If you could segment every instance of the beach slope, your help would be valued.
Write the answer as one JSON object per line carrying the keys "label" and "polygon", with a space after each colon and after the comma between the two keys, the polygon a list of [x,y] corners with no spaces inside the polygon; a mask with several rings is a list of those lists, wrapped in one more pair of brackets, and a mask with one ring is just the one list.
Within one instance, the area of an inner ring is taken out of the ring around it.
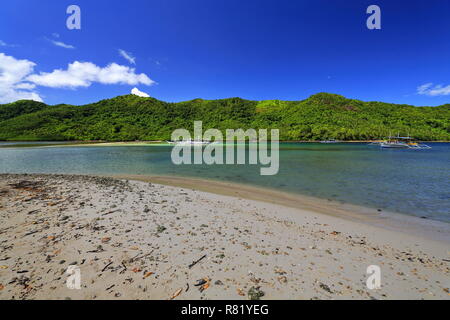
{"label": "beach slope", "polygon": [[[0,299],[273,299],[449,299],[449,243],[391,230],[300,208],[287,207],[277,204],[137,181],[99,177],[64,175],[14,175],[2,174],[0,180]],[[366,270],[371,264],[381,267],[381,289],[371,290],[366,287]],[[81,274],[81,290],[73,290],[66,288],[67,270],[71,266],[77,266]]]}

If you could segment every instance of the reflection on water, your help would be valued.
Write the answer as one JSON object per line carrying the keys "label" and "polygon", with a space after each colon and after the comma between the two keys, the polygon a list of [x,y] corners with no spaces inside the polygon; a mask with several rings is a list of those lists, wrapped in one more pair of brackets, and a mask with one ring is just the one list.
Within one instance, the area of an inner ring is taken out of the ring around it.
{"label": "reflection on water", "polygon": [[260,176],[260,166],[240,165],[186,165],[176,166],[172,164],[170,154],[172,147],[168,146],[94,147],[10,148],[0,148],[0,173],[55,173],[169,175],[193,177],[242,183],[281,190],[393,211],[450,222],[450,144],[434,143],[431,150],[381,150],[377,147],[363,144],[340,144],[332,145],[289,143],[282,143],[280,147],[280,170],[277,176]]}

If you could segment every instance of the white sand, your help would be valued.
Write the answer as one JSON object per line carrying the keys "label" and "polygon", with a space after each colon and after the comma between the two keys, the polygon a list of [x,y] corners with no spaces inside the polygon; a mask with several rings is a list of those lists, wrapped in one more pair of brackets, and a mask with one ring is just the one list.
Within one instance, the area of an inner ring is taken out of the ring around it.
{"label": "white sand", "polygon": [[[253,287],[264,292],[263,299],[450,299],[449,244],[447,227],[430,224],[430,229],[442,234],[433,240],[429,232],[411,232],[413,223],[400,230],[382,227],[360,220],[352,221],[350,213],[346,218],[320,213],[324,206],[312,206],[320,211],[251,200],[135,181],[122,181],[106,178],[69,176],[21,175],[0,175],[0,299],[168,299],[176,292],[181,292],[175,299],[248,299],[248,291]],[[69,290],[66,286],[66,270],[71,263],[81,267],[82,290]],[[366,270],[369,265],[380,265],[382,289],[370,291],[366,286]],[[208,280],[202,293],[195,285],[198,280],[204,278]],[[191,268],[190,264],[206,254],[205,258]]]}

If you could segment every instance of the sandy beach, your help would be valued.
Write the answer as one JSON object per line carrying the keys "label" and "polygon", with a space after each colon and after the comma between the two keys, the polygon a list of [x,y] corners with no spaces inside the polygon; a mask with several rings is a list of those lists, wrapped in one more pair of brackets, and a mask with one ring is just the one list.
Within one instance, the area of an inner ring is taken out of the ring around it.
{"label": "sandy beach", "polygon": [[[450,299],[450,238],[448,225],[417,219],[388,217],[373,210],[344,206],[339,207],[305,198],[300,201],[291,195],[273,194],[242,187],[180,179],[129,177],[114,178],[66,175],[17,175],[1,174],[0,182],[0,299],[293,299]],[[366,287],[367,269],[371,264],[381,267],[381,289],[371,290]],[[81,273],[81,290],[69,290],[66,285],[68,266],[79,266]]]}

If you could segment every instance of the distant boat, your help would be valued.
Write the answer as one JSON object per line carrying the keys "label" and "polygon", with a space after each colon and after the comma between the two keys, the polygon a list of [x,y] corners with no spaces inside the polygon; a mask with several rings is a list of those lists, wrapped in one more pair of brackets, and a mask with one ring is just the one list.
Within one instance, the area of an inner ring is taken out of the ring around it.
{"label": "distant boat", "polygon": [[331,144],[340,143],[340,141],[333,139],[329,140],[325,140],[320,142],[320,143],[325,144]]}
{"label": "distant boat", "polygon": [[398,136],[396,137],[389,137],[387,141],[384,141],[380,143],[381,148],[403,149],[431,149],[431,147],[425,144],[421,144],[417,142],[413,141],[416,139],[409,137],[402,137]]}
{"label": "distant boat", "polygon": [[432,147],[428,145],[415,142],[412,142],[408,143],[409,148],[412,149],[432,149]]}
{"label": "distant boat", "polygon": [[198,140],[194,140],[188,139],[190,140],[172,141],[166,141],[170,144],[181,146],[194,145],[208,145],[212,143],[211,141]]}
{"label": "distant boat", "polygon": [[381,148],[390,148],[403,149],[407,149],[409,148],[408,144],[405,143],[400,141],[386,141],[380,143]]}

